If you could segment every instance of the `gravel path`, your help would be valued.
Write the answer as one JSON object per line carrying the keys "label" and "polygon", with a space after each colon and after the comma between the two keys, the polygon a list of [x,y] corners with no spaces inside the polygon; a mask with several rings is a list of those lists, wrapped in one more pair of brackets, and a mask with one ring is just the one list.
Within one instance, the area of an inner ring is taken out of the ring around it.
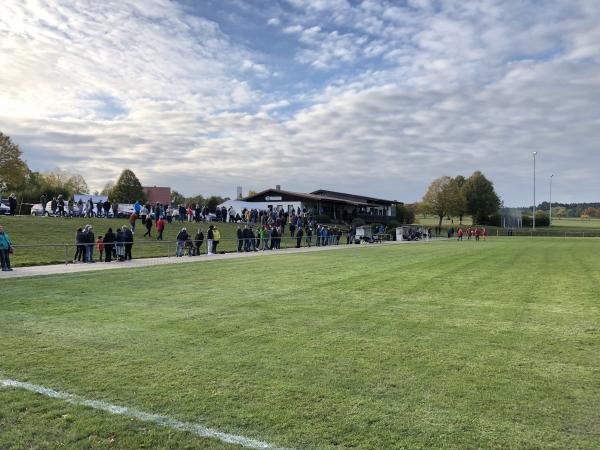
{"label": "gravel path", "polygon": [[142,258],[124,262],[118,262],[114,261],[110,263],[99,262],[93,263],[64,264],[21,267],[16,268],[11,272],[0,272],[0,279],[16,278],[73,273],[92,271],[142,267],[170,264],[196,263],[230,259],[251,258],[282,254],[289,254],[351,249],[362,249],[393,245],[432,242],[427,241],[405,242],[386,242],[379,244],[357,245],[348,245],[342,244],[335,246],[316,247],[318,246],[275,250],[277,251],[264,251],[241,253],[227,253],[208,256],[208,255],[172,257]]}

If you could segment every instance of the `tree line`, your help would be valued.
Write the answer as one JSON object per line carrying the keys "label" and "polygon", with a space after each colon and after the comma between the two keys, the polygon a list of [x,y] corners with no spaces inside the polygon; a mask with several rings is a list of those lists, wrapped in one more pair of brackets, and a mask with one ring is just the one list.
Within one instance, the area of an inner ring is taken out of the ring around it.
{"label": "tree line", "polygon": [[[62,196],[66,199],[70,199],[76,194],[91,194],[85,179],[79,174],[71,173],[58,169],[47,172],[32,171],[23,159],[22,151],[17,144],[12,141],[10,137],[0,132],[0,197],[15,192],[22,203],[37,203],[43,195],[47,199]],[[143,202],[147,201],[141,182],[132,170],[125,168],[115,182],[108,181],[102,190],[93,192],[94,195],[107,195],[110,201],[124,204],[134,203],[138,201]],[[223,197],[213,195],[205,198],[201,195],[186,197],[175,190],[171,192],[171,201],[176,205],[206,205],[212,213],[216,206],[224,201]]]}
{"label": "tree line", "polygon": [[18,193],[21,202],[30,203],[37,203],[43,194],[50,198],[62,195],[67,198],[79,192],[87,193],[88,187],[84,178],[79,174],[71,173],[58,169],[47,172],[32,171],[22,157],[22,152],[17,144],[11,141],[10,137],[0,132],[0,193]]}
{"label": "tree line", "polygon": [[439,218],[439,227],[441,227],[444,217],[458,217],[461,223],[464,215],[472,215],[473,223],[482,225],[494,222],[493,216],[497,213],[502,203],[494,188],[493,183],[489,180],[479,171],[475,171],[469,178],[459,175],[455,177],[443,176],[436,179],[432,182],[419,205],[419,210],[424,213],[434,215]]}

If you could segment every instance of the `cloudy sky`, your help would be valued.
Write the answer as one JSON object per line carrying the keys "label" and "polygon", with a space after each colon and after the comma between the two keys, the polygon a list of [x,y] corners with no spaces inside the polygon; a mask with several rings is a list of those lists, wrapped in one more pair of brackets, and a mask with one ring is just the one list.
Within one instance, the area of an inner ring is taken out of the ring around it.
{"label": "cloudy sky", "polygon": [[57,168],[81,173],[95,190],[129,166],[146,185],[168,185],[184,193],[234,195],[236,185],[258,190],[280,184],[288,190],[309,191],[321,188],[367,194],[410,202],[419,199],[433,178],[443,175],[469,174],[478,169],[491,178],[507,206],[532,203],[532,151],[537,150],[538,202],[547,198],[550,173],[554,173],[554,201],[600,201],[600,1],[424,0],[214,0],[145,0],[133,1],[1,0],[0,5],[0,129],[19,143],[31,168],[42,171]]}

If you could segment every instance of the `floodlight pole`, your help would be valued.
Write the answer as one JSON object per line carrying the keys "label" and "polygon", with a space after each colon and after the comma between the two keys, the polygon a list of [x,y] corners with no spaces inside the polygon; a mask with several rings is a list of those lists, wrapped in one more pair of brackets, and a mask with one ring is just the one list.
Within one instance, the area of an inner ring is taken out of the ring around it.
{"label": "floodlight pole", "polygon": [[550,179],[550,198],[549,217],[549,224],[551,227],[552,223],[552,183],[554,175],[555,174],[551,174]]}
{"label": "floodlight pole", "polygon": [[535,224],[536,202],[536,156],[538,152],[534,151],[533,153],[532,151],[533,157],[533,215],[532,217],[533,231],[535,231]]}

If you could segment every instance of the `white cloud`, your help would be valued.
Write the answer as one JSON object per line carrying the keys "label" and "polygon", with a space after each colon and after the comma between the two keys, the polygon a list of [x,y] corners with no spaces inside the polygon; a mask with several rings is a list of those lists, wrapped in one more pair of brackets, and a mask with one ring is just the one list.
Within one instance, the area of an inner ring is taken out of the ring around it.
{"label": "white cloud", "polygon": [[[539,150],[539,177],[555,172],[556,200],[597,200],[600,196],[594,169],[600,166],[600,124],[599,33],[600,3],[558,1],[540,9],[524,2],[448,0],[431,9],[428,2],[411,2],[408,8],[393,2],[370,0],[354,6],[345,1],[293,1],[293,8],[279,15],[268,10],[259,23],[273,38],[294,41],[297,46],[285,48],[290,58],[275,67],[265,52],[253,52],[247,40],[235,41],[214,22],[186,14],[174,2],[155,0],[132,6],[125,2],[81,4],[64,1],[50,5],[9,0],[0,5],[0,128],[19,141],[32,167],[42,169],[58,166],[83,173],[91,186],[100,187],[128,165],[147,183],[168,184],[186,193],[230,193],[236,184],[260,188],[278,183],[295,190],[326,187],[392,197],[408,201],[417,200],[433,177],[484,170],[510,205],[529,202],[531,150]],[[293,94],[285,84],[287,76],[295,82]]]}

